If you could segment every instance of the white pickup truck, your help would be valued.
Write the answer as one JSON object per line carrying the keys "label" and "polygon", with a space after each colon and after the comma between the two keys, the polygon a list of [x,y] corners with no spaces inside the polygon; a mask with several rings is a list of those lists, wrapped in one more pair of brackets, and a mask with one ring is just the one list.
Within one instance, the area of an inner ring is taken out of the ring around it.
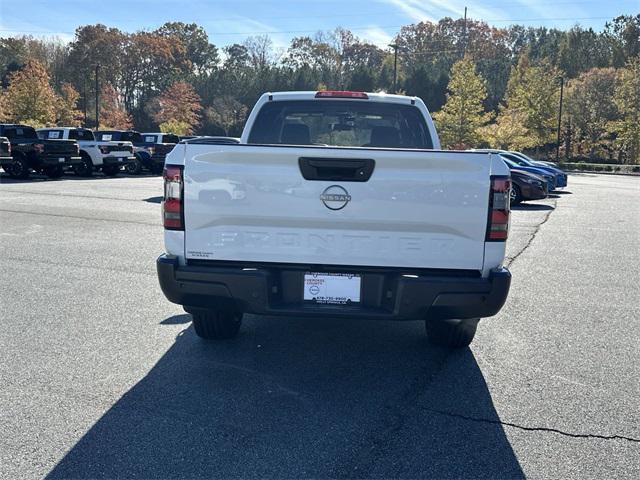
{"label": "white pickup truck", "polygon": [[206,339],[231,338],[238,334],[243,313],[308,317],[330,317],[425,321],[430,341],[453,348],[467,346],[472,341],[479,319],[497,314],[507,298],[511,276],[503,264],[509,221],[510,171],[497,154],[442,150],[430,116],[423,102],[417,97],[341,91],[264,93],[249,116],[239,144],[209,143],[206,138],[183,141],[166,157],[163,210],[166,252],[157,259],[159,281],[166,298],[191,312],[196,333]]}
{"label": "white pickup truck", "polygon": [[52,127],[37,129],[38,136],[43,139],[55,139],[76,140],[79,146],[82,162],[75,166],[74,170],[77,175],[87,177],[91,176],[94,170],[98,169],[108,176],[115,176],[122,168],[135,161],[132,143],[127,141],[116,142],[112,141],[98,141],[91,130],[78,127]]}

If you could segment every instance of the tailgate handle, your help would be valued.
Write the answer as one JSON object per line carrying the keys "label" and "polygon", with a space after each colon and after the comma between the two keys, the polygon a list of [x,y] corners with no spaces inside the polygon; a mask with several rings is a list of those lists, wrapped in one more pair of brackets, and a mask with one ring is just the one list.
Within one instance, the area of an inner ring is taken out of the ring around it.
{"label": "tailgate handle", "polygon": [[364,182],[368,181],[372,174],[375,167],[375,161],[372,159],[355,159],[333,158],[307,157],[299,157],[299,165],[303,178],[310,180],[321,181],[325,180],[349,182]]}

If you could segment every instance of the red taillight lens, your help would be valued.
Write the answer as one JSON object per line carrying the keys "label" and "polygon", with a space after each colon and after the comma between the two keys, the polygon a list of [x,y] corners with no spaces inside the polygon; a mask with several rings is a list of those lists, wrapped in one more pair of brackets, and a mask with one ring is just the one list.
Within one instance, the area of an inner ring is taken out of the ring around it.
{"label": "red taillight lens", "polygon": [[109,147],[106,145],[100,145],[98,148],[102,154],[106,154],[109,153]]}
{"label": "red taillight lens", "polygon": [[7,153],[10,154],[11,154],[12,150],[11,143],[7,143]]}
{"label": "red taillight lens", "polygon": [[510,211],[510,195],[511,181],[509,177],[502,176],[491,177],[491,187],[489,201],[489,214],[486,241],[505,241],[508,236],[508,231]]}
{"label": "red taillight lens", "polygon": [[166,165],[163,173],[164,183],[163,220],[165,229],[174,230],[184,230],[183,190],[183,185],[182,166]]}
{"label": "red taillight lens", "polygon": [[315,96],[317,98],[345,98],[364,99],[368,99],[368,95],[363,92],[348,91],[328,90],[323,91],[318,91]]}
{"label": "red taillight lens", "polygon": [[38,153],[43,153],[44,151],[44,144],[34,144],[33,146],[35,151]]}

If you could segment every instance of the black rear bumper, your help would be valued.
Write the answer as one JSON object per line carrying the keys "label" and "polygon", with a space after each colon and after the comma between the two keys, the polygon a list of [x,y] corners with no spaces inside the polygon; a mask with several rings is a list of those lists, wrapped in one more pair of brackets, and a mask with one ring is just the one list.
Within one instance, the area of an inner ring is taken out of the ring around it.
{"label": "black rear bumper", "polygon": [[79,156],[71,156],[68,154],[56,154],[53,153],[49,154],[42,155],[35,161],[43,167],[50,167],[59,165],[62,166],[71,166],[78,165],[82,163],[82,158]]}
{"label": "black rear bumper", "polygon": [[[271,315],[364,318],[395,320],[410,320],[430,318],[454,318],[461,319],[494,316],[505,303],[510,288],[511,274],[506,268],[495,269],[487,279],[467,273],[437,272],[406,276],[401,269],[361,269],[324,266],[320,269],[304,265],[271,266],[267,264],[246,269],[241,266],[213,262],[209,265],[179,265],[177,257],[162,254],[157,261],[157,270],[161,289],[169,301],[190,308],[213,308],[223,306],[249,313]],[[362,274],[361,304],[356,305],[321,305],[303,301],[303,274],[310,271],[337,271]]]}
{"label": "black rear bumper", "polygon": [[103,157],[103,165],[105,166],[126,165],[135,161],[137,159],[132,154],[127,156],[109,156]]}

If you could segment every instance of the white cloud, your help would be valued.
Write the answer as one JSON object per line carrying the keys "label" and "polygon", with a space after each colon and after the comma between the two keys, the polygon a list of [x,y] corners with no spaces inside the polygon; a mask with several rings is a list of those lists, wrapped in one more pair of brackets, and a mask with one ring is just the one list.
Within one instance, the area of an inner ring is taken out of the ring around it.
{"label": "white cloud", "polygon": [[238,42],[240,43],[250,36],[268,35],[271,39],[275,50],[281,50],[286,48],[289,44],[289,38],[286,34],[278,33],[282,30],[273,26],[253,19],[248,17],[238,15],[223,19],[204,22],[204,26],[212,42],[220,46]]}
{"label": "white cloud", "polygon": [[[483,7],[481,1],[463,0],[378,0],[378,1],[395,7],[414,21],[430,21],[435,22],[446,16],[454,18],[459,18],[463,16],[465,7],[468,7],[468,17],[477,20],[487,19],[506,18],[508,16],[505,10],[498,7]],[[520,0],[524,4],[531,3],[535,0]]]}
{"label": "white cloud", "polygon": [[364,40],[373,44],[383,49],[386,49],[389,43],[393,40],[393,36],[378,26],[373,25],[362,31],[358,32],[358,36]]}

